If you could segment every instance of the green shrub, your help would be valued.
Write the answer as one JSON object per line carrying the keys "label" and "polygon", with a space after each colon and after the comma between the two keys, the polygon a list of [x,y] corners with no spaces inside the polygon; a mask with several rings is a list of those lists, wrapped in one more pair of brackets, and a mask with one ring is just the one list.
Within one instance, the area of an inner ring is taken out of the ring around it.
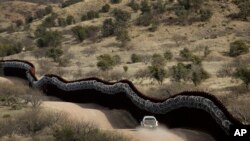
{"label": "green shrub", "polygon": [[111,70],[115,65],[115,63],[113,59],[110,55],[106,54],[102,55],[101,55],[97,57],[98,63],[97,61],[97,66],[100,70],[105,71]]}
{"label": "green shrub", "polygon": [[136,21],[136,24],[140,26],[148,26],[152,23],[153,15],[150,13],[145,13],[141,15],[140,15]]}
{"label": "green shrub", "polygon": [[81,0],[67,0],[62,3],[62,8],[64,8],[77,3],[83,1]]}
{"label": "green shrub", "polygon": [[53,59],[56,63],[63,54],[63,51],[61,49],[57,48],[53,48],[49,49],[46,53],[46,56]]}
{"label": "green shrub", "polygon": [[122,47],[126,46],[129,41],[130,41],[130,37],[129,37],[127,29],[123,27],[116,27],[115,33],[116,37],[116,40],[121,42]]}
{"label": "green shrub", "polygon": [[166,11],[166,7],[164,6],[166,6],[164,2],[162,1],[164,0],[157,0],[157,1],[153,6],[154,11],[156,11],[156,13],[161,14],[165,12]]}
{"label": "green shrub", "polygon": [[73,16],[69,15],[68,15],[66,19],[67,26],[68,25],[70,25],[75,23],[75,18]]}
{"label": "green shrub", "polygon": [[97,18],[99,18],[99,13],[95,11],[91,10],[92,11],[89,11],[85,14],[83,15],[81,19],[82,21],[91,20]]}
{"label": "green shrub", "polygon": [[37,12],[36,10],[35,16],[36,14],[36,18],[43,18],[44,16],[49,14],[53,12],[53,8],[50,6],[48,6],[43,9],[39,9]]}
{"label": "green shrub", "polygon": [[189,65],[185,65],[182,63],[178,63],[177,65],[172,67],[172,79],[175,81],[180,82],[182,80],[186,81],[191,79],[191,66]]}
{"label": "green shrub", "polygon": [[58,18],[58,25],[61,26],[66,26],[67,24],[65,19],[63,18]]}
{"label": "green shrub", "polygon": [[183,21],[186,21],[188,18],[189,13],[188,10],[184,9],[186,8],[182,6],[180,6],[176,8],[175,11],[176,16],[179,16],[177,17]]}
{"label": "green shrub", "polygon": [[180,56],[184,59],[188,61],[191,61],[192,60],[194,55],[192,53],[189,49],[185,48],[184,49],[180,51]]}
{"label": "green shrub", "polygon": [[136,12],[140,9],[140,5],[139,4],[134,1],[136,0],[132,0],[128,5],[130,7]]}
{"label": "green shrub", "polygon": [[128,70],[128,66],[123,66],[124,73],[125,72],[129,71]]}
{"label": "green shrub", "polygon": [[3,44],[1,45],[0,46],[0,57],[3,57],[19,53],[22,51],[22,46],[21,46],[17,44]]}
{"label": "green shrub", "polygon": [[205,21],[209,20],[212,16],[212,11],[208,9],[203,9],[201,10],[200,11],[200,17],[201,21]]}
{"label": "green shrub", "polygon": [[86,39],[87,39],[88,35],[87,34],[86,28],[85,28],[82,26],[76,26],[71,29],[76,38],[81,42]]}
{"label": "green shrub", "polygon": [[118,55],[114,55],[112,58],[112,59],[114,63],[114,65],[117,65],[121,63],[121,57]]}
{"label": "green shrub", "polygon": [[243,68],[237,68],[235,73],[234,74],[235,77],[241,79],[246,86],[247,88],[249,86],[250,82],[250,69],[246,67],[241,67]]}
{"label": "green shrub", "polygon": [[23,25],[24,24],[23,20],[22,20],[18,19],[20,20],[15,21],[16,26],[19,27]]}
{"label": "green shrub", "polygon": [[162,83],[167,74],[165,69],[163,67],[159,66],[149,66],[149,70],[150,70],[151,77],[155,78],[159,83],[159,84],[163,84]]}
{"label": "green shrub", "polygon": [[200,9],[203,4],[204,0],[178,0],[179,5],[183,6],[185,9],[190,10],[188,9],[193,9],[197,10]]}
{"label": "green shrub", "polygon": [[115,31],[115,25],[112,20],[111,17],[110,19],[106,19],[103,23],[102,29],[102,33],[103,37],[106,37],[114,35]]}
{"label": "green shrub", "polygon": [[121,2],[123,1],[121,0],[111,0],[111,3],[116,4],[120,3]]}
{"label": "green shrub", "polygon": [[25,23],[28,24],[33,22],[34,18],[33,16],[29,16],[25,18]]}
{"label": "green shrub", "polygon": [[142,62],[140,61],[142,61],[142,57],[140,55],[132,53],[134,54],[131,55],[131,59],[132,63]]}
{"label": "green shrub", "polygon": [[118,9],[114,9],[112,12],[117,22],[125,22],[129,21],[130,17],[131,19],[131,14],[129,12]]}
{"label": "green shrub", "polygon": [[109,11],[110,9],[110,5],[109,4],[105,4],[100,11],[104,13],[110,12]]}
{"label": "green shrub", "polygon": [[84,27],[82,26],[76,26],[71,29],[76,38],[81,42],[86,39],[89,38],[92,40],[95,40],[97,38],[99,30],[99,27],[93,26]]}
{"label": "green shrub", "polygon": [[151,6],[149,4],[148,0],[143,0],[142,2],[141,0],[140,9],[142,12],[143,13],[150,13],[151,11]]}
{"label": "green shrub", "polygon": [[47,27],[55,27],[56,25],[56,21],[55,21],[57,17],[57,15],[56,14],[52,14],[51,16],[46,17],[42,23],[42,26]]}
{"label": "green shrub", "polygon": [[249,47],[246,43],[245,41],[241,40],[237,40],[237,41],[230,43],[230,47],[229,54],[231,57],[235,57],[240,55],[245,54],[249,52]]}
{"label": "green shrub", "polygon": [[164,58],[167,60],[171,60],[173,57],[173,56],[172,52],[168,51],[167,50],[164,54]]}
{"label": "green shrub", "polygon": [[62,33],[58,31],[48,31],[44,30],[46,31],[42,31],[38,37],[37,42],[37,46],[40,47],[55,47],[60,46],[63,38]]}
{"label": "green shrub", "polygon": [[163,67],[164,67],[166,63],[164,57],[162,55],[158,54],[153,54],[152,58],[151,63],[152,66]]}
{"label": "green shrub", "polygon": [[200,65],[196,66],[198,65],[193,65],[192,71],[193,69],[192,75],[192,79],[191,79],[194,85],[196,86],[200,84],[205,80],[209,78],[209,75]]}

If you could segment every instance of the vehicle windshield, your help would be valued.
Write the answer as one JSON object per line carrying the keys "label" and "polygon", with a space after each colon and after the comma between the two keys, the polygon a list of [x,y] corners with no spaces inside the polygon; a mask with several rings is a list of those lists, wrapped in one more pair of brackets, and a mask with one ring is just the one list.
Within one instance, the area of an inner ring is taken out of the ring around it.
{"label": "vehicle windshield", "polygon": [[156,124],[156,120],[153,118],[145,118],[144,123],[145,124],[151,125],[155,125]]}

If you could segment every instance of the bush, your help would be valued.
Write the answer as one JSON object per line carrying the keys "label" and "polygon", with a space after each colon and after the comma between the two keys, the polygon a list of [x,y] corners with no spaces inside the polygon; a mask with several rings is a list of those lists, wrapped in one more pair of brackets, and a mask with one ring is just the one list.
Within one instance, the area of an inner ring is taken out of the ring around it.
{"label": "bush", "polygon": [[25,23],[28,24],[33,22],[34,18],[33,16],[29,16],[25,18]]}
{"label": "bush", "polygon": [[111,3],[116,4],[120,3],[122,0],[111,0]]}
{"label": "bush", "polygon": [[124,73],[125,72],[129,71],[128,70],[128,66],[123,66]]}
{"label": "bush", "polygon": [[183,6],[184,8],[188,10],[191,9],[197,10],[200,9],[203,4],[204,0],[178,0],[179,5]]}
{"label": "bush", "polygon": [[148,26],[152,23],[153,15],[150,13],[145,13],[141,15],[140,15],[136,21],[136,24],[142,26]]}
{"label": "bush", "polygon": [[180,6],[176,8],[175,11],[175,15],[178,16],[181,21],[186,22],[187,22],[189,13],[189,11],[184,8],[186,7]]}
{"label": "bush", "polygon": [[64,18],[58,18],[58,25],[61,26],[66,26],[67,24]]}
{"label": "bush", "polygon": [[106,19],[103,23],[102,29],[102,33],[103,37],[106,37],[114,35],[115,30],[115,26],[111,18],[110,19]]}
{"label": "bush", "polygon": [[75,23],[75,18],[73,16],[69,15],[68,15],[66,19],[67,26],[68,25],[70,25]]}
{"label": "bush", "polygon": [[199,65],[193,65],[192,68],[193,72],[192,73],[192,81],[195,86],[199,85],[200,83],[209,78],[209,74]]}
{"label": "bush", "polygon": [[116,39],[117,40],[121,42],[122,47],[126,46],[129,41],[130,41],[130,37],[129,37],[127,29],[123,27],[117,27],[115,31]]}
{"label": "bush", "polygon": [[163,81],[166,76],[166,74],[167,74],[165,69],[161,66],[149,66],[149,70],[150,70],[151,77],[155,78],[159,83],[160,84],[162,84]]}
{"label": "bush", "polygon": [[114,63],[114,65],[117,65],[121,63],[121,57],[118,55],[114,55],[112,58],[112,59]]}
{"label": "bush", "polygon": [[249,86],[250,82],[250,69],[246,67],[241,67],[243,68],[237,68],[235,73],[234,74],[235,77],[241,79],[246,86],[247,88]]}
{"label": "bush", "polygon": [[43,9],[38,9],[40,10],[36,11],[35,16],[36,14],[36,18],[43,18],[44,16],[49,14],[53,12],[53,10],[51,6],[47,6],[47,7]]}
{"label": "bush", "polygon": [[17,44],[3,44],[1,45],[0,46],[0,57],[3,57],[19,53],[22,51],[22,46],[21,46]]}
{"label": "bush", "polygon": [[113,12],[112,12],[117,22],[125,22],[129,21],[130,17],[131,19],[131,14],[129,12],[118,9],[114,9]]}
{"label": "bush", "polygon": [[131,57],[132,64],[133,63],[141,62],[142,60],[141,56],[137,54],[132,54]]}
{"label": "bush", "polygon": [[67,0],[62,3],[62,8],[64,8],[77,3],[83,1],[81,0]]}
{"label": "bush", "polygon": [[15,20],[16,27],[19,27],[23,25],[24,24],[23,20],[17,20],[16,22]]}
{"label": "bush", "polygon": [[165,12],[166,11],[165,4],[163,1],[164,0],[157,0],[156,4],[153,5],[153,7],[156,12],[156,13],[161,14]]}
{"label": "bush", "polygon": [[110,9],[110,5],[109,4],[105,4],[100,11],[104,13],[110,12],[109,11]]}
{"label": "bush", "polygon": [[83,15],[81,19],[82,21],[91,20],[97,18],[99,18],[99,13],[95,11],[91,10],[92,11],[89,11],[85,14]]}
{"label": "bush", "polygon": [[143,13],[150,13],[151,11],[151,7],[149,5],[148,0],[143,0],[142,2],[141,0],[140,9],[142,12]]}
{"label": "bush", "polygon": [[237,40],[237,41],[230,43],[230,47],[229,54],[231,57],[235,57],[240,55],[245,54],[249,52],[249,47],[246,43],[245,41],[241,40]]}
{"label": "bush", "polygon": [[184,49],[180,51],[180,56],[184,59],[188,61],[191,61],[192,60],[194,55],[192,53],[189,49],[185,48]]}
{"label": "bush", "polygon": [[201,10],[200,11],[200,17],[201,21],[205,21],[209,20],[212,16],[212,11],[208,9],[203,9]]}
{"label": "bush", "polygon": [[46,17],[42,23],[42,26],[47,27],[55,27],[56,25],[56,21],[55,21],[57,17],[57,15],[56,14],[52,14],[51,16]]}
{"label": "bush", "polygon": [[76,26],[72,28],[72,31],[76,38],[81,42],[86,39],[89,38],[94,41],[97,38],[99,30],[99,27],[93,26],[84,27],[82,26]]}
{"label": "bush", "polygon": [[86,28],[85,28],[82,26],[76,26],[71,29],[76,38],[81,42],[86,39],[88,35],[87,34]]}
{"label": "bush", "polygon": [[151,64],[152,66],[163,67],[164,67],[166,63],[165,60],[163,56],[159,54],[153,54]]}
{"label": "bush", "polygon": [[237,15],[237,17],[241,18],[245,20],[247,20],[250,16],[250,1],[248,0],[234,0],[234,3],[239,7],[240,11]]}
{"label": "bush", "polygon": [[53,59],[56,63],[63,54],[63,51],[61,49],[57,48],[53,48],[49,49],[46,53],[46,56]]}
{"label": "bush", "polygon": [[44,30],[46,31],[41,31],[41,33],[38,33],[41,35],[38,35],[37,44],[38,47],[56,47],[61,45],[62,39],[63,37],[61,32],[57,31],[48,31]]}
{"label": "bush", "polygon": [[116,57],[111,57],[110,55],[106,54],[102,55],[101,55],[97,57],[98,63],[97,61],[97,66],[100,70],[105,71],[111,70],[117,63],[116,61],[118,60],[114,60],[114,58],[117,59]]}
{"label": "bush", "polygon": [[172,67],[172,78],[174,81],[181,82],[181,80],[186,81],[191,79],[191,66],[189,65],[185,65],[182,63],[178,63],[177,65]]}
{"label": "bush", "polygon": [[168,51],[167,50],[164,54],[164,58],[167,60],[171,60],[173,57],[173,56],[172,52]]}
{"label": "bush", "polygon": [[140,5],[139,4],[134,1],[136,0],[132,0],[128,5],[130,7],[136,12],[140,9]]}

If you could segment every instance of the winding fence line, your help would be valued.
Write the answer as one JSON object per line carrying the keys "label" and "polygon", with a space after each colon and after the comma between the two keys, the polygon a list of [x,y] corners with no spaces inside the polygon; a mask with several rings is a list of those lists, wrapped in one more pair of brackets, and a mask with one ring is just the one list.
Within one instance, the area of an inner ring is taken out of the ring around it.
{"label": "winding fence line", "polygon": [[19,60],[6,60],[4,61],[0,61],[0,68],[2,71],[4,76],[11,76],[23,78],[28,82],[31,87],[39,89],[49,96],[54,96],[62,99],[66,101],[77,102],[87,102],[96,103],[110,108],[123,109],[128,111],[139,121],[145,114],[154,114],[160,122],[171,128],[177,128],[181,127],[200,130],[210,134],[218,141],[224,141],[228,140],[231,125],[242,124],[230,114],[221,102],[213,95],[203,92],[183,92],[163,100],[160,100],[147,97],[139,91],[136,88],[133,83],[127,80],[123,80],[115,83],[111,83],[97,78],[91,78],[72,81],[67,81],[56,75],[45,75],[39,80],[35,75],[35,69],[34,65],[28,62]]}

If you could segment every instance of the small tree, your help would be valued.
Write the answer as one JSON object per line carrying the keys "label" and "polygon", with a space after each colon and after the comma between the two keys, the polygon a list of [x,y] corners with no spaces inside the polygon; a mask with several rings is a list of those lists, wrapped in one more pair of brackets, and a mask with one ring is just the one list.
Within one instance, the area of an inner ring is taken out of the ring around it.
{"label": "small tree", "polygon": [[148,26],[152,23],[153,19],[153,15],[150,13],[145,13],[141,15],[137,18],[136,23],[137,25],[144,26]]}
{"label": "small tree", "polygon": [[57,17],[57,15],[56,14],[52,14],[51,16],[46,17],[42,23],[42,26],[47,27],[52,27],[56,26],[56,21],[55,21]]}
{"label": "small tree", "polygon": [[235,77],[241,79],[246,86],[248,89],[248,87],[250,83],[250,69],[246,67],[241,67],[243,68],[237,68],[235,73],[234,74]]}
{"label": "small tree", "polygon": [[199,65],[197,65],[193,64],[192,67],[193,72],[192,73],[192,79],[191,79],[194,85],[196,86],[200,84],[205,80],[209,78],[209,74]]}
{"label": "small tree", "polygon": [[166,76],[166,74],[167,74],[165,69],[163,67],[155,66],[149,66],[149,69],[152,77],[156,79],[159,83],[160,84],[162,84],[163,81]]}
{"label": "small tree", "polygon": [[23,20],[20,20],[20,19],[15,22],[16,23],[16,27],[19,27],[23,25],[24,24]]}
{"label": "small tree", "polygon": [[102,33],[103,37],[106,37],[114,35],[115,30],[115,26],[111,18],[110,19],[106,19],[103,23],[102,29]]}
{"label": "small tree", "polygon": [[231,43],[230,45],[230,49],[229,54],[231,57],[235,57],[240,55],[245,54],[249,52],[249,47],[246,43],[246,42],[242,40],[238,40],[236,41]]}

